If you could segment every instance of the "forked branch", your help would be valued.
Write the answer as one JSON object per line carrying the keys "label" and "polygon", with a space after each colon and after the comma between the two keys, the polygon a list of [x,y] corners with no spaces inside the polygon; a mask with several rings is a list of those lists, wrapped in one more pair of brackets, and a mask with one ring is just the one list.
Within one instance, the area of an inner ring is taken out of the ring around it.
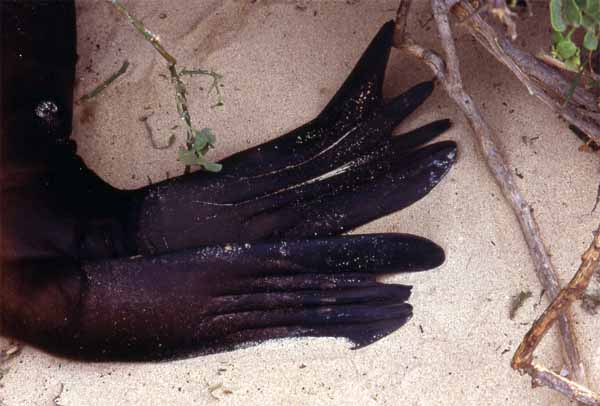
{"label": "forked branch", "polygon": [[571,306],[573,302],[581,298],[589,284],[592,277],[598,270],[600,263],[600,226],[595,232],[592,242],[588,248],[582,256],[582,262],[576,274],[566,287],[560,291],[559,295],[554,299],[550,305],[536,321],[523,339],[512,360],[512,367],[529,374],[535,383],[551,387],[571,399],[587,405],[600,406],[600,394],[593,391],[534,362],[533,353],[549,329],[565,310]]}
{"label": "forked branch", "polygon": [[[484,119],[470,95],[464,90],[460,74],[460,64],[450,26],[449,15],[451,7],[472,10],[472,14],[462,20],[475,21],[481,25],[482,20],[466,2],[453,0],[432,0],[431,3],[440,38],[446,57],[446,62],[434,52],[420,46],[407,37],[405,31],[406,21],[397,21],[406,17],[407,13],[400,11],[408,9],[408,1],[404,0],[400,5],[396,25],[402,28],[401,43],[395,44],[398,48],[411,54],[428,64],[450,97],[462,111],[471,126],[479,148],[489,169],[518,220],[531,255],[538,277],[551,301],[559,294],[560,288],[557,276],[541,237],[540,231],[530,206],[521,193],[510,169],[497,146],[495,134]],[[576,344],[576,339],[568,309],[562,309],[558,316],[561,341],[569,371],[575,380],[585,383],[585,372]],[[532,82],[533,93],[539,89],[537,82]],[[577,100],[585,100],[586,95],[577,93]],[[518,68],[519,75],[528,76]]]}

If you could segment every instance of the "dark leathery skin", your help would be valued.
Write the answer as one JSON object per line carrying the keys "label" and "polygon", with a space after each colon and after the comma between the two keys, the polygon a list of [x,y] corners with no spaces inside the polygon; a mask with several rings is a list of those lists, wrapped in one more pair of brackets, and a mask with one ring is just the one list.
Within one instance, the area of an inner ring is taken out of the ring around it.
{"label": "dark leathery skin", "polygon": [[336,95],[316,119],[270,142],[226,157],[221,173],[196,172],[136,190],[119,190],[104,182],[76,155],[76,144],[70,139],[76,52],[75,14],[73,1],[3,1],[0,6],[2,22],[2,102],[0,228],[0,333],[62,356],[91,360],[156,360],[222,351],[275,338],[313,336],[345,337],[359,347],[375,342],[405,324],[412,315],[409,286],[377,282],[378,274],[430,270],[444,262],[444,251],[429,239],[403,234],[340,235],[354,228],[403,208],[422,198],[438,183],[455,161],[456,145],[448,141],[423,146],[448,128],[449,120],[441,120],[392,138],[392,129],[426,100],[433,88],[432,82],[421,83],[386,103],[380,94],[394,29],[391,21],[382,27]]}

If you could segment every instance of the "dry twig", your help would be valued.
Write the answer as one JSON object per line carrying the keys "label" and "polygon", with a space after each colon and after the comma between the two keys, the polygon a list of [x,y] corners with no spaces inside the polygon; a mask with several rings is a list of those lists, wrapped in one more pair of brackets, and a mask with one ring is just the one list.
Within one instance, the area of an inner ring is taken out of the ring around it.
{"label": "dry twig", "polygon": [[[496,146],[495,137],[491,129],[483,119],[472,101],[466,105],[466,110],[473,119],[469,119],[479,142],[490,169],[517,217],[531,254],[537,275],[550,300],[554,299],[558,294],[560,289],[558,278],[543,242],[540,231],[531,208],[516,185],[513,175]],[[538,83],[530,78],[530,74],[549,86],[559,82],[559,78],[570,86],[558,72],[552,72],[533,57],[528,58],[525,52],[516,49],[506,38],[498,36],[497,32],[478,15],[473,15],[475,10],[467,1],[461,0],[455,4],[452,12],[464,21],[470,33],[500,61],[510,68],[520,80],[528,86],[529,91],[558,111],[562,108],[556,106],[556,100],[550,97]],[[577,346],[569,310],[565,308],[565,312],[559,319],[559,329],[569,371],[575,380],[582,383],[586,382],[584,367]],[[446,13],[446,24],[449,10],[443,1],[432,1],[438,5],[437,13]],[[562,110],[563,116],[575,119],[576,113],[573,108],[567,106]],[[574,92],[572,99],[586,101],[586,94]],[[458,61],[451,36],[447,39],[452,42],[453,59]],[[518,66],[508,52],[513,56],[518,56],[522,63]],[[447,24],[447,35],[451,35],[449,25]],[[434,17],[437,12],[434,7]],[[448,49],[445,43],[444,49]]]}
{"label": "dry twig", "polygon": [[[540,231],[533,215],[531,207],[524,198],[517,185],[510,169],[496,144],[494,133],[484,119],[470,96],[465,92],[460,75],[460,66],[448,18],[451,6],[455,5],[471,11],[469,20],[481,25],[482,20],[465,1],[447,0],[431,0],[433,12],[440,36],[441,43],[446,55],[446,62],[434,52],[418,45],[403,36],[404,42],[395,44],[398,48],[411,54],[428,64],[452,100],[456,103],[468,120],[486,163],[489,169],[518,220],[529,249],[538,277],[551,300],[557,296],[560,288],[557,276],[541,237]],[[559,317],[559,325],[566,362],[573,378],[581,382],[585,382],[585,374],[582,361],[576,346],[576,340],[568,310],[564,308],[564,312]],[[397,27],[404,27],[406,22],[396,22]],[[519,69],[519,75],[527,76]],[[534,90],[538,88],[537,84],[533,82]],[[402,13],[398,12],[398,17],[402,17]],[[400,8],[409,6],[401,4]],[[578,98],[584,96],[573,95]]]}
{"label": "dry twig", "polygon": [[533,379],[534,384],[539,384],[551,387],[569,398],[590,406],[600,406],[600,394],[596,393],[577,383],[534,362],[533,353],[549,329],[565,310],[569,308],[574,301],[582,297],[594,273],[598,270],[600,263],[600,227],[595,231],[592,243],[582,256],[582,262],[576,274],[566,287],[560,291],[559,295],[553,300],[551,304],[535,322],[522,341],[513,358],[512,363],[512,368],[528,373]]}

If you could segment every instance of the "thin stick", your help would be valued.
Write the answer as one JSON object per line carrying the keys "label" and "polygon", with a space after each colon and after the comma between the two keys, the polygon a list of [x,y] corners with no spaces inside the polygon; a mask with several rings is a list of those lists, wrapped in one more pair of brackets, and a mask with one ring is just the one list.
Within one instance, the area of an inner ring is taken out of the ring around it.
{"label": "thin stick", "polygon": [[533,361],[532,352],[538,345],[549,328],[566,308],[584,292],[588,285],[592,276],[600,262],[600,238],[597,230],[591,245],[582,256],[582,263],[578,271],[570,282],[555,298],[539,319],[535,321],[530,330],[514,355],[512,364],[514,369],[523,369]]}
{"label": "thin stick", "polygon": [[175,65],[169,65],[169,69],[171,80],[174,85],[176,92],[176,104],[177,110],[186,128],[186,146],[188,150],[192,148],[193,139],[194,133],[191,120],[191,116],[189,112],[187,101],[187,91],[184,83],[181,81],[180,76],[177,72]]}
{"label": "thin stick", "polygon": [[[495,146],[493,133],[477,112],[479,129],[475,129],[475,133],[479,135],[480,144],[485,156],[493,156],[497,159],[488,159],[488,164],[505,197],[509,202],[518,219],[529,248],[535,267],[537,276],[551,301],[558,295],[560,288],[556,272],[553,267],[542,239],[541,234],[530,207],[521,194],[508,167],[504,162]],[[469,21],[466,27],[472,27],[470,31],[476,38],[485,40],[486,46],[490,52],[509,67],[524,83],[528,83],[535,94],[554,108],[562,110],[554,105],[554,101],[514,63],[501,49],[510,49],[516,53],[515,49],[511,44],[501,48],[499,44],[509,44],[508,40],[501,41],[498,37],[496,31],[479,16],[473,16]],[[566,361],[573,378],[577,381],[585,384],[586,380],[584,366],[576,344],[577,342],[570,315],[569,309],[565,309],[565,313],[559,318],[559,325],[562,347],[566,355]],[[464,18],[473,14],[474,9],[465,1],[459,1],[453,10]],[[432,1],[438,4],[438,13],[443,12],[444,3],[439,1]],[[572,117],[568,108],[562,109],[564,117]],[[472,102],[466,106],[472,110],[477,110]],[[453,53],[452,58],[457,59],[455,51],[452,47]],[[452,37],[447,38],[453,45]],[[573,100],[577,96],[574,91]]]}
{"label": "thin stick", "polygon": [[401,44],[405,42],[406,33],[407,21],[411,6],[412,2],[411,0],[400,0],[396,15],[395,23],[394,38],[393,37],[394,44]]}

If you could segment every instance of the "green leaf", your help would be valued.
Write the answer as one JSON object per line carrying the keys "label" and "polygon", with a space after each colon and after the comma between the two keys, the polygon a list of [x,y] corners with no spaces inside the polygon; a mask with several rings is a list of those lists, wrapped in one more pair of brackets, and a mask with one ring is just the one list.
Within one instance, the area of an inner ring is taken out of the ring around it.
{"label": "green leaf", "polygon": [[581,10],[579,6],[575,0],[565,0],[564,5],[564,12],[565,10],[564,16],[567,22],[571,25],[577,27],[582,24],[582,15]]}
{"label": "green leaf", "polygon": [[192,143],[192,149],[197,152],[202,153],[203,150],[207,147],[208,143],[208,141],[204,135],[197,133],[196,134]]}
{"label": "green leaf", "polygon": [[203,165],[204,169],[210,172],[220,172],[222,168],[222,164],[206,161],[208,162],[203,163]]}
{"label": "green leaf", "polygon": [[580,65],[581,67],[581,62],[579,53],[577,53],[577,54],[570,58],[565,61],[566,66],[573,71],[579,71]]}
{"label": "green leaf", "polygon": [[597,19],[600,17],[600,0],[587,0],[585,8],[583,9],[586,14]]}
{"label": "green leaf", "polygon": [[212,147],[214,145],[216,141],[216,137],[210,128],[204,128],[200,130],[196,130],[198,134],[201,134],[207,141]]}
{"label": "green leaf", "polygon": [[565,37],[561,32],[552,30],[552,43],[555,45],[565,40]]}
{"label": "green leaf", "polygon": [[182,162],[185,165],[197,165],[197,157],[194,151],[189,151],[182,147],[180,147],[178,154],[178,160]]}
{"label": "green leaf", "polygon": [[578,49],[578,47],[572,41],[568,40],[563,40],[556,45],[556,49],[561,59],[566,60],[572,57],[577,53]]}
{"label": "green leaf", "polygon": [[584,37],[583,44],[583,46],[587,49],[591,51],[595,51],[598,47],[598,39],[596,35],[595,30],[592,29],[587,31]]}
{"label": "green leaf", "polygon": [[583,27],[588,31],[594,29],[597,23],[595,19],[587,15],[583,15],[582,22]]}
{"label": "green leaf", "polygon": [[187,150],[181,146],[178,155],[178,160],[182,162],[184,165],[191,166],[193,165],[200,166],[204,169],[210,172],[218,172],[222,169],[222,165],[220,164],[209,161],[200,153],[195,150]]}
{"label": "green leaf", "polygon": [[564,20],[562,14],[562,0],[550,0],[549,7],[550,5],[550,10],[551,24],[554,30],[558,32],[563,32],[567,29],[567,25]]}
{"label": "green leaf", "polygon": [[214,147],[214,145],[216,138],[211,129],[205,128],[198,130],[196,128],[192,129],[194,136],[191,147],[199,155],[203,155],[210,147]]}

